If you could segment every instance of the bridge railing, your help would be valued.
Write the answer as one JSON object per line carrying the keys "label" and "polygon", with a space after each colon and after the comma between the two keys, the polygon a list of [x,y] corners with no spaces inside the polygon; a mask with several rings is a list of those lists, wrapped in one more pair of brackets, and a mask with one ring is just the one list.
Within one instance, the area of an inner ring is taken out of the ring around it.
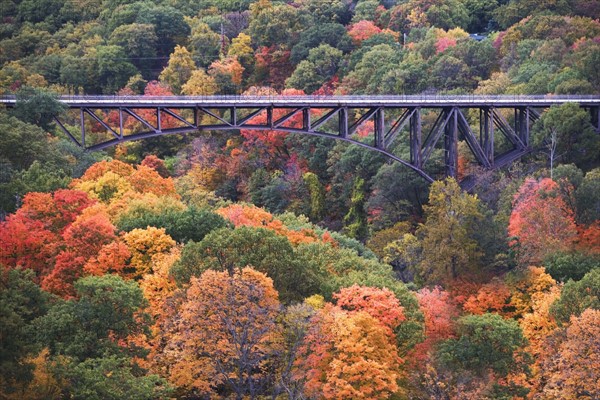
{"label": "bridge railing", "polygon": [[[131,95],[62,95],[57,98],[63,101],[171,101],[197,101],[201,102],[208,101],[279,101],[302,102],[336,101],[349,102],[374,102],[391,101],[396,102],[400,101],[415,102],[451,102],[455,101],[466,102],[508,101],[513,102],[548,101],[559,102],[563,101],[574,102],[578,100],[587,101],[600,101],[600,95],[524,95],[520,94],[510,95],[477,95],[473,94],[461,95],[429,94],[421,94],[419,95],[342,95],[338,96],[316,95],[302,95],[298,96],[280,95],[226,95],[204,96],[153,96]],[[2,94],[0,98],[1,103],[12,103],[17,99],[15,94]]]}

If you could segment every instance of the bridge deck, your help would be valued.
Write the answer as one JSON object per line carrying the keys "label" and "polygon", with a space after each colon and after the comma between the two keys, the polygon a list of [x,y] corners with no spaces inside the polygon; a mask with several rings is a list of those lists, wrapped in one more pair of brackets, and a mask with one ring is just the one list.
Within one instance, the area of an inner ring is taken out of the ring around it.
{"label": "bridge deck", "polygon": [[[171,134],[179,134],[201,130],[271,130],[310,135],[340,140],[376,151],[414,170],[430,183],[433,179],[424,168],[436,149],[443,150],[442,155],[447,176],[458,176],[458,141],[464,139],[478,164],[486,168],[500,168],[533,151],[530,142],[530,128],[550,106],[568,103],[574,103],[590,112],[592,125],[600,133],[600,96],[552,96],[508,95],[488,96],[466,95],[418,95],[414,96],[173,96],[163,97],[141,96],[63,96],[58,99],[72,110],[79,110],[78,117],[68,113],[55,117],[56,123],[65,134],[79,146],[88,150],[98,150],[124,142]],[[410,157],[404,160],[393,153],[397,140],[404,140],[409,147]],[[362,139],[353,134],[368,121],[372,122],[373,135]],[[15,96],[0,96],[0,103],[12,108],[18,103]],[[433,123],[422,118],[422,110],[437,117]],[[464,109],[479,110],[479,118],[473,113],[465,114]],[[79,125],[79,135],[74,132]]]}
{"label": "bridge deck", "polygon": [[[97,108],[117,108],[121,107],[140,108],[170,107],[175,108],[214,107],[265,107],[269,106],[280,107],[348,107],[352,108],[385,107],[395,108],[414,107],[438,108],[445,107],[461,107],[470,108],[493,107],[537,107],[544,108],[565,103],[575,103],[585,107],[595,107],[600,106],[600,96],[567,96],[497,95],[493,96],[465,95],[424,95],[408,96],[60,96],[59,101],[72,108],[90,107]],[[15,96],[1,96],[0,102],[9,107],[15,106],[16,101]]]}

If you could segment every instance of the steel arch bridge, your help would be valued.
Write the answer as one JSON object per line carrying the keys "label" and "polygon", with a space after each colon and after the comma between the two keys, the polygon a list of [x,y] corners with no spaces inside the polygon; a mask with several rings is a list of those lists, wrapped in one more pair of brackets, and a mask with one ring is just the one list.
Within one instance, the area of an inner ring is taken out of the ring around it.
{"label": "steel arch bridge", "polygon": [[[469,95],[461,96],[426,95],[420,96],[175,96],[163,97],[141,96],[61,96],[59,101],[79,114],[68,121],[66,116],[55,117],[56,123],[72,141],[86,150],[100,150],[123,142],[165,135],[186,133],[201,130],[272,130],[310,135],[341,140],[376,151],[412,169],[429,182],[434,180],[424,169],[436,146],[443,149],[446,175],[456,177],[458,168],[458,141],[464,139],[478,164],[488,169],[501,168],[531,152],[530,127],[549,106],[574,102],[589,112],[596,131],[600,133],[600,96],[483,96]],[[408,132],[409,159],[403,159],[393,154],[390,149],[405,128]],[[354,133],[368,121],[372,121],[373,133],[370,142],[360,140]],[[510,147],[499,150],[495,144],[497,134],[502,135]],[[8,107],[14,107],[17,101],[14,96],[3,96],[0,101]],[[86,121],[90,121],[105,132],[99,134],[86,127]],[[133,120],[138,126],[132,133],[125,127]],[[73,133],[67,126],[79,125],[79,133]],[[429,124],[424,124],[424,115],[428,116]]]}

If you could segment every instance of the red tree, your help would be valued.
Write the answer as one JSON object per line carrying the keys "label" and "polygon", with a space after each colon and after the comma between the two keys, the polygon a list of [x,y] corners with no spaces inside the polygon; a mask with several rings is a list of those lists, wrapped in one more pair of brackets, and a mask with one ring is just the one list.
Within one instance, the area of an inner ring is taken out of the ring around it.
{"label": "red tree", "polygon": [[61,237],[44,228],[43,223],[39,221],[25,219],[15,215],[8,217],[6,221],[0,223],[0,263],[12,268],[25,268],[34,270],[38,279],[48,274],[51,269],[52,261],[58,250]]}
{"label": "red tree", "polygon": [[405,320],[404,309],[392,291],[386,288],[381,289],[377,288],[354,285],[350,287],[341,289],[339,292],[334,294],[333,297],[336,301],[337,306],[349,312],[365,312],[373,317],[381,323],[391,338],[393,335],[393,331]]}
{"label": "red tree", "polygon": [[374,35],[382,32],[383,31],[372,22],[365,20],[361,20],[350,27],[348,34],[356,44],[358,44]]}
{"label": "red tree", "polygon": [[456,305],[449,293],[437,286],[432,289],[424,288],[417,292],[417,297],[421,311],[423,312],[425,319],[425,341],[416,345],[410,357],[411,363],[416,367],[424,365],[424,361],[427,359],[429,351],[440,341],[454,336],[454,320],[458,317],[459,313]]}
{"label": "red tree", "polygon": [[525,265],[541,263],[547,254],[559,250],[567,250],[571,248],[577,236],[576,226],[573,217],[573,213],[561,196],[558,185],[550,179],[545,178],[538,182],[532,179],[527,179],[523,184],[516,195],[513,204],[513,208],[509,223],[508,232],[510,237],[514,238],[513,244],[518,244],[518,251],[517,256],[520,263]]}
{"label": "red tree", "polygon": [[16,215],[25,220],[32,220],[41,222],[44,228],[56,233],[62,232],[67,226],[71,224],[84,209],[95,203],[85,192],[74,190],[60,189],[51,194],[32,192],[24,195],[22,207],[17,211]]}
{"label": "red tree", "polygon": [[170,176],[170,174],[163,160],[154,155],[148,155],[142,160],[141,165],[147,167],[148,167],[156,171],[161,177],[166,178]]}

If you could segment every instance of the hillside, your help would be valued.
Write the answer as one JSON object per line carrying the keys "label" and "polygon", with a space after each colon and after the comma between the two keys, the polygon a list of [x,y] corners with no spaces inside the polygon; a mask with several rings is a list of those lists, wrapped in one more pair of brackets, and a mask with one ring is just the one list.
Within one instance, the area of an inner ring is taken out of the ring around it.
{"label": "hillside", "polygon": [[[478,166],[465,141],[458,144],[458,180],[468,176],[476,184],[470,193],[461,190],[456,179],[444,178],[444,147],[436,146],[426,167],[434,183],[375,152],[340,141],[273,131],[206,131],[127,142],[101,152],[82,152],[52,121],[59,113],[72,135],[79,135],[78,117],[56,102],[56,94],[183,95],[246,94],[252,95],[365,94],[600,95],[600,1],[457,0],[294,0],[120,1],[5,0],[0,8],[0,94],[17,94],[17,107],[0,111],[0,399],[206,399],[210,398],[261,399],[551,399],[600,397],[600,195],[600,138],[588,110],[571,103],[546,109],[531,127],[532,153],[503,170],[489,171]],[[408,160],[408,128],[401,131],[389,151]],[[357,140],[373,140],[373,121],[367,121],[352,136]],[[436,125],[436,112],[423,111],[423,132]],[[480,132],[478,115],[464,111],[473,132]],[[103,127],[89,118],[85,130],[103,136]],[[143,128],[130,117],[123,128],[129,135]],[[499,133],[492,146],[500,151],[511,144]],[[516,116],[502,109],[498,114],[514,127]],[[97,110],[97,117],[115,120],[114,110]],[[178,122],[165,117],[164,127]]]}

